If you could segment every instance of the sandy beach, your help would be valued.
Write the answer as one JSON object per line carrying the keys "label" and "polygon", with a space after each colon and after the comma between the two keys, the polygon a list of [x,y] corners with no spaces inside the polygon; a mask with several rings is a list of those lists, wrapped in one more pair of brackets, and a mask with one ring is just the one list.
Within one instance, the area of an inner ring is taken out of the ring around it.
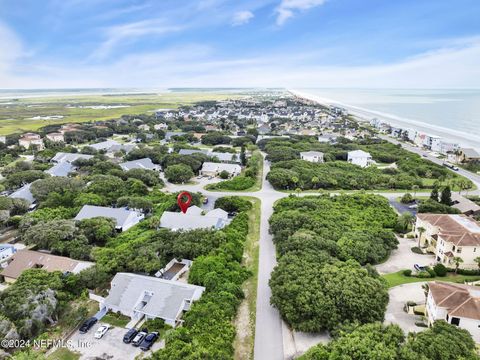
{"label": "sandy beach", "polygon": [[444,141],[457,143],[462,147],[472,147],[480,151],[480,137],[476,135],[466,133],[456,130],[429,124],[411,119],[407,119],[396,116],[392,114],[388,114],[359,107],[343,103],[335,100],[314,95],[293,89],[289,89],[288,91],[293,94],[324,105],[335,105],[347,109],[351,114],[355,116],[361,121],[369,121],[374,118],[376,118],[392,125],[407,129],[408,128],[415,129],[421,132],[442,137]]}

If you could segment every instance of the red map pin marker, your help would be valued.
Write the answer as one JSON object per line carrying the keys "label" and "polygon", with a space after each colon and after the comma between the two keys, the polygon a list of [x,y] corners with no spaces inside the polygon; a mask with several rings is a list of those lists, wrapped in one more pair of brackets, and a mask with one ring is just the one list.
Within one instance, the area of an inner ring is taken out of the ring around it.
{"label": "red map pin marker", "polygon": [[[192,201],[192,197],[190,193],[185,191],[183,192],[182,192],[178,195],[177,200],[178,205],[183,213],[187,213],[186,212]],[[187,198],[186,201],[183,201],[184,199],[185,196]]]}

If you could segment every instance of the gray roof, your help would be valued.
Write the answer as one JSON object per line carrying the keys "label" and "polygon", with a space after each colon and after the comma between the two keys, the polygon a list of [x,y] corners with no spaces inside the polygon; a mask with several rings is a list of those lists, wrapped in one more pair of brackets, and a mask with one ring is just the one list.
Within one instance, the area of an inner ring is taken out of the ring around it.
{"label": "gray roof", "polygon": [[203,211],[201,208],[195,205],[193,205],[188,208],[186,212],[187,215],[201,215]]}
{"label": "gray roof", "polygon": [[224,170],[230,173],[234,173],[235,172],[240,173],[241,169],[240,165],[234,164],[216,163],[208,162],[204,162],[202,166],[202,171],[213,172],[221,172]]}
{"label": "gray roof", "polygon": [[88,145],[87,146],[91,147],[97,150],[106,150],[115,145],[120,145],[117,141],[111,140],[107,140],[102,142]]}
{"label": "gray roof", "polygon": [[69,162],[65,161],[59,163],[55,165],[51,168],[46,170],[45,172],[53,176],[61,176],[63,177],[68,176],[69,173],[75,170],[75,167]]}
{"label": "gray roof", "polygon": [[50,160],[57,163],[64,162],[73,162],[78,159],[88,159],[93,158],[93,155],[82,154],[78,153],[71,153],[59,152]]}
{"label": "gray roof", "polygon": [[209,154],[209,150],[193,149],[180,149],[179,154],[182,155],[191,155],[197,153],[201,153],[207,155]]}
{"label": "gray roof", "polygon": [[131,216],[139,217],[141,214],[137,212],[132,210],[128,210],[124,208],[116,208],[97,206],[88,205],[84,205],[80,211],[74,219],[78,221],[98,217],[102,217],[111,218],[115,219],[117,227],[123,227],[127,222]]}
{"label": "gray roof", "polygon": [[150,158],[141,158],[143,159],[139,159],[122,163],[119,164],[122,169],[126,171],[133,169],[142,169],[153,170],[157,169],[157,165],[154,164]]}
{"label": "gray roof", "polygon": [[473,212],[475,213],[480,211],[480,206],[474,202],[457,193],[452,193],[451,197],[454,204],[453,203],[452,207],[457,209],[463,213]]}
{"label": "gray roof", "polygon": [[462,148],[461,150],[466,157],[471,158],[480,158],[480,155],[475,149],[471,148]]}
{"label": "gray roof", "polygon": [[165,140],[171,140],[169,139],[173,136],[181,136],[187,134],[184,132],[166,132],[165,136]]}
{"label": "gray roof", "polygon": [[[181,282],[140,275],[129,273],[117,273],[112,280],[109,294],[105,299],[103,303],[108,306],[114,306],[128,313],[135,311],[146,314],[152,317],[158,317],[164,319],[175,320],[185,307],[185,300],[194,301],[199,299],[205,289],[204,287],[188,284]],[[146,302],[142,307],[141,301]]]}
{"label": "gray roof", "polygon": [[209,229],[220,229],[227,225],[228,221],[219,217],[215,216],[207,216],[186,214],[175,212],[171,212],[165,211],[162,215],[160,222],[160,227],[170,229],[174,231],[179,230]]}
{"label": "gray roof", "polygon": [[[234,161],[232,160],[235,154],[231,153],[212,152],[208,155],[212,157],[216,157],[221,161]],[[236,156],[235,161],[239,162],[238,156]]]}
{"label": "gray roof", "polygon": [[109,153],[115,153],[123,150],[126,153],[128,153],[133,150],[136,146],[137,145],[131,144],[115,144],[108,148],[107,151]]}
{"label": "gray roof", "polygon": [[28,203],[33,203],[36,201],[32,194],[30,190],[31,183],[25,185],[24,186],[17,190],[13,193],[8,196],[11,198],[18,198],[25,199],[30,202]]}

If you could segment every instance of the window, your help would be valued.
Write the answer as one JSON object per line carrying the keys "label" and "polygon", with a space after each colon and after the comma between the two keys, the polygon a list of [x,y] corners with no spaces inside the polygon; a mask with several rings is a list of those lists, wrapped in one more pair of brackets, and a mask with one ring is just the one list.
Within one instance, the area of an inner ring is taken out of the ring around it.
{"label": "window", "polygon": [[455,251],[456,248],[455,245],[453,245],[452,250],[453,251]]}
{"label": "window", "polygon": [[451,320],[451,324],[454,325],[459,326],[460,322],[460,318],[452,317]]}
{"label": "window", "polygon": [[447,313],[446,317],[447,323],[449,319],[449,315]]}
{"label": "window", "polygon": [[460,246],[457,250],[457,253],[461,253],[462,252],[462,248]]}
{"label": "window", "polygon": [[476,248],[475,249],[474,247],[473,252],[476,252]]}

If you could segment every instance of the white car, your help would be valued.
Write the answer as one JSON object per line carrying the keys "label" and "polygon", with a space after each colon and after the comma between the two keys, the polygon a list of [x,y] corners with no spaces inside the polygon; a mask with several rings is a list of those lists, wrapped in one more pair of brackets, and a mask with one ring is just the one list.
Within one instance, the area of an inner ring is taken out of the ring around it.
{"label": "white car", "polygon": [[101,326],[100,326],[95,333],[94,337],[97,339],[101,339],[109,329],[110,327],[110,325],[106,324]]}

